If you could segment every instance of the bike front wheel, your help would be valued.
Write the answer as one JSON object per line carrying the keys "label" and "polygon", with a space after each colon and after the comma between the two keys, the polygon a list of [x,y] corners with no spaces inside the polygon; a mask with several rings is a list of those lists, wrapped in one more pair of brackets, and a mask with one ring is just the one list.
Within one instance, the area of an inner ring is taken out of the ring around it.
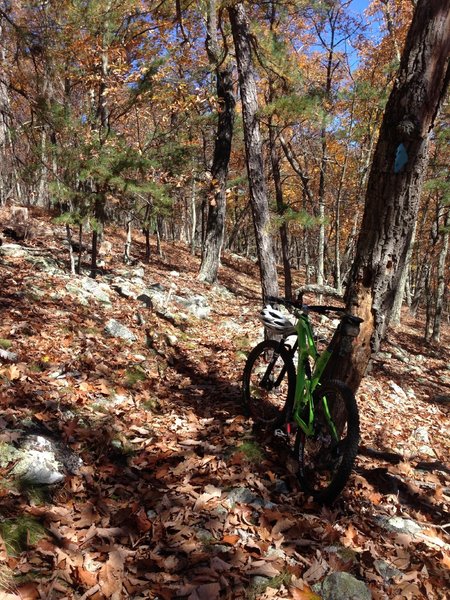
{"label": "bike front wheel", "polygon": [[282,423],[286,413],[293,403],[296,381],[296,374],[291,355],[283,345],[273,340],[264,340],[255,347],[248,356],[243,375],[242,393],[244,406],[248,411],[256,424],[266,427],[274,427]]}
{"label": "bike front wheel", "polygon": [[[344,383],[334,380],[330,380],[319,387],[314,393],[314,435],[308,436],[300,429],[297,434],[295,444],[295,456],[298,461],[298,476],[302,489],[320,503],[330,503],[341,493],[349,478],[357,455],[359,440],[359,414],[355,398],[351,390]],[[330,419],[327,415],[326,405],[328,407]]]}

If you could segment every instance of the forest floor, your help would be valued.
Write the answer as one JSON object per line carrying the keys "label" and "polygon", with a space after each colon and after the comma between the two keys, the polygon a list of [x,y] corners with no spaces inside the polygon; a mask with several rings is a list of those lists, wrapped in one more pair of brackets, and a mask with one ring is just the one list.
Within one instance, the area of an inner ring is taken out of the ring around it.
{"label": "forest floor", "polygon": [[[361,413],[361,448],[355,471],[341,497],[329,508],[320,507],[304,496],[273,448],[256,435],[240,406],[240,382],[246,354],[261,337],[258,271],[255,262],[225,254],[217,287],[197,282],[199,262],[182,244],[163,244],[163,258],[153,254],[149,264],[138,263],[148,284],[158,283],[183,295],[202,294],[212,308],[210,318],[169,322],[138,301],[115,294],[110,306],[94,300],[87,307],[66,289],[69,277],[63,229],[43,217],[35,220],[35,235],[23,244],[55,259],[66,274],[42,272],[39,262],[0,253],[0,339],[19,357],[14,363],[0,362],[0,442],[14,441],[15,432],[29,423],[53,434],[84,460],[78,474],[68,474],[63,484],[46,489],[16,487],[9,468],[0,472],[0,523],[26,522],[30,527],[20,544],[11,549],[2,528],[0,584],[0,599],[181,599],[320,599],[312,590],[328,573],[346,571],[366,583],[374,599],[450,598],[450,560],[449,405],[435,401],[450,392],[450,329],[445,325],[439,348],[423,343],[423,323],[404,314],[404,324],[392,333],[356,395]],[[106,272],[122,271],[123,235],[110,231],[113,253],[106,261]],[[113,317],[125,325],[137,336],[133,344],[105,335],[104,326]],[[136,259],[144,258],[143,239],[135,240],[131,253]],[[32,523],[39,525],[42,535],[31,536]]]}

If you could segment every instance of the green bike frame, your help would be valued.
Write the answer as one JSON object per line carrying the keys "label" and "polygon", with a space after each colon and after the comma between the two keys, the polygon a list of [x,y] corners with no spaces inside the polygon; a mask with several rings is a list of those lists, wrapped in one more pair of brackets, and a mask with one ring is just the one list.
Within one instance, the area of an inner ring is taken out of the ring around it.
{"label": "green bike frame", "polygon": [[[314,340],[312,328],[307,314],[303,313],[297,315],[298,319],[296,327],[297,331],[298,347],[298,359],[293,416],[294,420],[307,436],[313,435],[314,431],[314,416],[313,393],[318,385],[320,385],[320,379],[331,356],[331,352],[326,349],[321,353],[318,352]],[[336,440],[338,440],[338,436],[333,422],[330,413],[326,398],[324,396],[323,401],[324,413]],[[305,365],[311,358],[315,365],[310,376],[307,373]],[[307,420],[304,419],[306,406],[308,409]]]}

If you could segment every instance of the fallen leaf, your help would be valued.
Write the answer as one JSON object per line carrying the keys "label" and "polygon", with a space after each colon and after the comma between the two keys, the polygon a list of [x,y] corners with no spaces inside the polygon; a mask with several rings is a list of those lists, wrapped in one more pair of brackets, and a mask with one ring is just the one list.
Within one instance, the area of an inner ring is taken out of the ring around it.
{"label": "fallen leaf", "polygon": [[240,539],[240,536],[238,535],[234,535],[230,534],[224,536],[221,541],[225,544],[235,545]]}
{"label": "fallen leaf", "polygon": [[292,595],[293,600],[321,600],[321,597],[314,593],[309,587],[305,585],[303,589],[293,588],[289,588]]}
{"label": "fallen leaf", "polygon": [[93,587],[97,582],[97,573],[88,571],[84,568],[79,566],[76,570],[77,577],[82,585],[88,587]]}
{"label": "fallen leaf", "polygon": [[20,371],[17,366],[14,364],[1,370],[1,373],[5,375],[10,381],[14,381],[15,380],[20,379],[21,375]]}
{"label": "fallen leaf", "polygon": [[21,600],[38,600],[41,596],[37,589],[36,585],[32,583],[26,583],[16,588],[18,593]]}
{"label": "fallen leaf", "polygon": [[152,527],[152,524],[148,517],[144,508],[141,508],[136,514],[135,516],[138,529],[140,532],[144,533],[148,532]]}
{"label": "fallen leaf", "polygon": [[279,575],[280,571],[279,569],[275,568],[271,562],[261,561],[253,561],[250,565],[251,568],[246,571],[247,574],[255,575],[259,575],[271,578]]}
{"label": "fallen leaf", "polygon": [[217,600],[220,596],[220,583],[209,583],[200,586],[195,589],[188,598],[188,600]]}
{"label": "fallen leaf", "polygon": [[99,572],[99,582],[103,595],[114,600],[120,600],[122,597],[122,584],[124,560],[122,555],[118,550],[114,550],[109,553],[107,562],[102,567]]}

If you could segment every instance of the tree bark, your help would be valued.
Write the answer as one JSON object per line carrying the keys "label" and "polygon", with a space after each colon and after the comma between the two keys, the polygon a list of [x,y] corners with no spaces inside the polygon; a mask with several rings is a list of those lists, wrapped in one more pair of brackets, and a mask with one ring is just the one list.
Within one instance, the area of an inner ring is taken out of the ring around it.
{"label": "tree bark", "polygon": [[409,271],[411,263],[416,232],[417,222],[416,218],[414,225],[409,246],[407,252],[404,265],[396,292],[389,325],[395,326],[400,325],[401,319],[401,310],[403,303]]}
{"label": "tree bark", "polygon": [[219,105],[218,119],[213,161],[211,172],[212,179],[209,194],[209,201],[205,240],[203,250],[202,261],[199,274],[199,279],[213,284],[217,277],[224,237],[226,208],[226,185],[231,148],[233,130],[235,101],[233,87],[232,66],[230,62],[224,62],[224,58],[220,56],[217,34],[216,0],[209,0],[208,7],[208,17],[206,46],[210,62],[215,67],[217,94]]}
{"label": "tree bark", "polygon": [[238,3],[228,8],[237,60],[242,107],[246,160],[255,233],[260,272],[263,300],[269,295],[278,296],[277,270],[270,228],[269,210],[265,178],[265,173],[259,122],[257,116],[258,105],[255,79],[252,61],[251,41],[248,22],[243,3]]}
{"label": "tree bark", "polygon": [[281,180],[280,161],[280,157],[276,142],[275,128],[270,121],[269,126],[269,136],[270,152],[272,172],[275,190],[275,194],[277,209],[281,222],[279,229],[284,277],[284,292],[286,298],[292,299],[292,279],[291,268],[289,258],[289,245],[288,228],[287,224],[283,218],[286,211],[283,198],[283,192]]}
{"label": "tree bark", "polygon": [[347,308],[364,319],[358,341],[345,368],[345,379],[355,391],[358,387],[373,352],[377,352],[384,337],[391,313],[395,295],[404,266],[413,231],[428,155],[428,142],[436,117],[447,91],[450,77],[450,0],[419,0],[406,41],[397,79],[387,104],[369,178],[364,213],[354,261],[346,294]]}
{"label": "tree bark", "polygon": [[444,302],[446,283],[446,272],[445,268],[449,245],[450,231],[450,207],[446,207],[447,213],[444,222],[444,229],[442,235],[442,246],[438,257],[437,274],[437,286],[435,304],[435,310],[432,335],[432,341],[436,343],[440,341],[442,314],[444,306]]}

